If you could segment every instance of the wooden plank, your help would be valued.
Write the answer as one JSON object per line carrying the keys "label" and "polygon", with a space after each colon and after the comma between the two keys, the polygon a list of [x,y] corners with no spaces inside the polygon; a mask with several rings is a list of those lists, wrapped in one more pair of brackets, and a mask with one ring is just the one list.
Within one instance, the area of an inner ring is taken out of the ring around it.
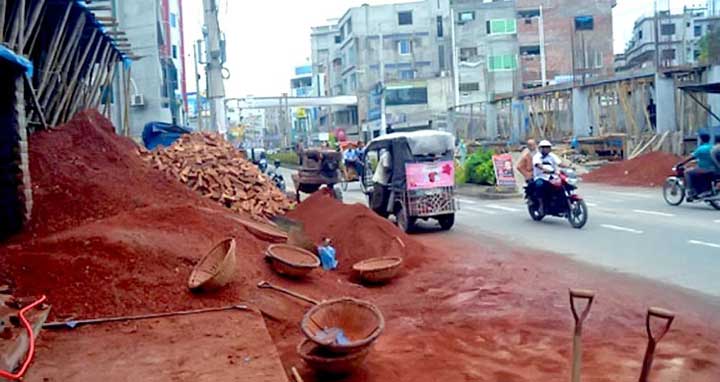
{"label": "wooden plank", "polygon": [[633,154],[627,159],[633,159],[643,154],[652,143],[657,139],[658,135],[653,135],[651,139],[644,145]]}

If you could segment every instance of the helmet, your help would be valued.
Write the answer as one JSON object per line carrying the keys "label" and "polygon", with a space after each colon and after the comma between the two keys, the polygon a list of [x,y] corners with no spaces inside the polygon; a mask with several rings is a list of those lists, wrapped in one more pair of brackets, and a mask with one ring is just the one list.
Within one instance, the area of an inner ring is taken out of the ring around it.
{"label": "helmet", "polygon": [[551,148],[552,146],[552,144],[547,140],[542,140],[539,144],[538,146],[541,147],[547,147]]}

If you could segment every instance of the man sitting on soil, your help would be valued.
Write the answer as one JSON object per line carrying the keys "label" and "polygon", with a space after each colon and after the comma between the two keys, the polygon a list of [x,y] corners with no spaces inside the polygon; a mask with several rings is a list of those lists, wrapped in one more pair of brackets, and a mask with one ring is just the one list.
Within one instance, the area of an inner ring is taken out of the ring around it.
{"label": "man sitting on soil", "polygon": [[391,175],[392,159],[390,152],[386,149],[382,149],[380,152],[379,159],[372,179],[374,184],[371,200],[371,208],[381,216],[388,217],[387,206],[389,199],[390,192],[389,187]]}
{"label": "man sitting on soil", "polygon": [[700,144],[696,150],[685,160],[677,166],[684,165],[692,161],[697,161],[697,167],[685,172],[685,177],[688,193],[687,198],[690,202],[695,199],[704,197],[708,192],[712,181],[720,171],[714,162],[711,154],[713,147],[710,142],[710,134],[700,134]]}

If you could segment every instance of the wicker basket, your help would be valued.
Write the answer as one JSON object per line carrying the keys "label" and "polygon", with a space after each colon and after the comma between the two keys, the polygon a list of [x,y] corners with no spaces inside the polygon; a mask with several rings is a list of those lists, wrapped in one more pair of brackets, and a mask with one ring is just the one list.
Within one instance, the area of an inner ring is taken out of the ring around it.
{"label": "wicker basket", "polygon": [[[301,328],[303,332],[309,339],[332,353],[343,354],[360,351],[374,342],[379,336],[384,328],[385,324],[382,314],[376,306],[367,302],[350,298],[342,298],[323,302],[310,309],[305,315],[301,323]],[[341,344],[334,341],[327,343],[324,333],[327,329],[341,329],[348,340],[348,343]]]}
{"label": "wicker basket", "polygon": [[384,283],[395,277],[398,273],[401,267],[403,260],[399,257],[380,257],[363,260],[353,265],[353,270],[357,272],[362,280],[369,283]]}
{"label": "wicker basket", "polygon": [[235,239],[229,238],[218,243],[207,255],[206,254],[194,268],[188,281],[188,287],[194,291],[208,291],[218,289],[226,285],[231,281],[235,271],[236,265],[236,244]]}
{"label": "wicker basket", "polygon": [[320,260],[312,253],[301,248],[289,245],[279,244],[269,246],[266,254],[269,262],[274,270],[278,273],[284,275],[297,278],[306,276],[309,273],[320,266]]}
{"label": "wicker basket", "polygon": [[348,354],[339,354],[329,353],[308,339],[304,339],[297,347],[297,352],[307,365],[318,373],[335,376],[341,376],[349,374],[355,370],[362,366],[371,348],[372,347],[368,346],[356,352]]}
{"label": "wicker basket", "polygon": [[268,224],[253,221],[246,219],[238,219],[238,222],[244,226],[251,234],[262,240],[272,243],[286,243],[288,240],[288,235],[280,230],[272,223],[268,221]]}

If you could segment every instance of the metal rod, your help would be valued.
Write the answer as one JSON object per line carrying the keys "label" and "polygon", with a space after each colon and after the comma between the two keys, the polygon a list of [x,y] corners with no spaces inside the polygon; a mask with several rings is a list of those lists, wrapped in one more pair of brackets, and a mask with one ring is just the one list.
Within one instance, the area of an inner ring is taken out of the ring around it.
{"label": "metal rod", "polygon": [[714,118],[720,122],[720,117],[716,114],[708,107],[704,104],[690,92],[689,91],[685,91],[685,93],[703,109],[707,112]]}
{"label": "metal rod", "polygon": [[215,312],[219,312],[233,310],[250,310],[247,305],[238,304],[221,307],[172,312],[140,315],[115,317],[81,320],[74,320],[63,322],[55,322],[47,323],[42,326],[43,329],[64,329],[62,328],[73,329],[82,325],[87,325],[117,322],[123,322],[159,318],[178,316],[201,314]]}

